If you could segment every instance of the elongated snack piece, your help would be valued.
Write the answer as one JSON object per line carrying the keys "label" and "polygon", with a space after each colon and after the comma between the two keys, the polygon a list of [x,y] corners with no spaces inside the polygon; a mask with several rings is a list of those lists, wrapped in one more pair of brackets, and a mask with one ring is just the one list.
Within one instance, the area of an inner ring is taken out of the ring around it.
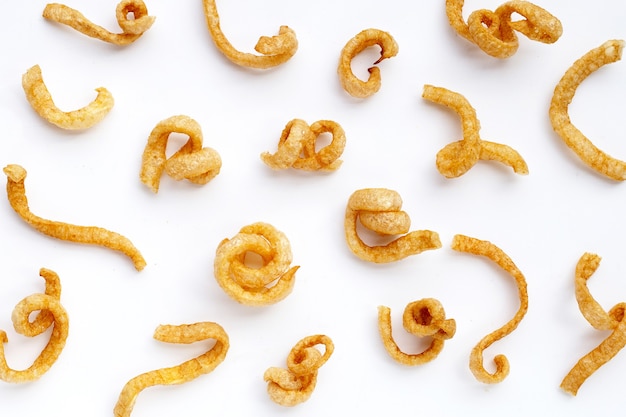
{"label": "elongated snack piece", "polygon": [[[277,152],[273,154],[267,152],[261,153],[261,158],[266,165],[275,170],[292,168],[310,171],[334,171],[341,165],[342,161],[338,159],[343,152],[346,143],[345,132],[338,123],[328,120],[321,120],[314,123],[310,126],[304,121],[300,119],[293,119],[285,127],[280,137]],[[316,143],[319,136],[325,133],[330,133],[333,141],[316,152]]]}
{"label": "elongated snack piece", "polygon": [[229,348],[229,338],[226,332],[219,324],[212,322],[199,322],[194,324],[172,325],[159,325],[155,331],[154,338],[159,341],[168,343],[187,344],[212,339],[216,340],[209,350],[197,357],[184,362],[176,366],[151,371],[138,375],[127,382],[123,388],[114,409],[115,417],[129,417],[135,405],[136,399],[140,392],[149,387],[160,385],[173,385],[186,383],[200,376],[211,372],[224,361]]}
{"label": "elongated snack piece", "polygon": [[624,40],[610,40],[593,49],[577,60],[565,73],[555,88],[551,102],[549,112],[550,119],[554,130],[564,141],[569,148],[573,150],[584,163],[599,173],[614,180],[621,181],[626,180],[626,161],[619,160],[607,154],[598,148],[579,130],[572,124],[568,112],[569,106],[573,99],[579,85],[591,74],[603,66],[620,60],[625,44]]}
{"label": "elongated snack piece", "polygon": [[121,252],[130,258],[138,271],[142,270],[147,264],[141,254],[127,238],[117,233],[95,226],[81,226],[60,222],[48,220],[37,216],[30,211],[24,183],[27,173],[25,169],[19,165],[13,164],[5,167],[3,171],[7,177],[7,193],[9,202],[17,214],[26,222],[39,232],[58,239],[80,243],[98,245]]}
{"label": "elongated snack piece", "polygon": [[[268,368],[264,374],[264,380],[268,382],[267,389],[269,396],[273,401],[281,406],[292,407],[308,400],[315,388],[317,381],[318,370],[330,357],[334,350],[334,345],[331,339],[325,335],[312,335],[301,339],[291,350],[287,358],[287,369],[274,367]],[[324,345],[324,353],[321,353],[315,346]]]}
{"label": "elongated snack piece", "polygon": [[35,65],[28,70],[22,77],[22,84],[27,100],[35,111],[45,120],[61,128],[71,130],[86,129],[91,127],[101,121],[110,111],[114,104],[114,99],[110,92],[104,87],[100,87],[96,89],[97,97],[90,103],[81,109],[65,112],[59,109],[55,104],[43,80],[41,69],[39,65]]}
{"label": "elongated snack piece", "polygon": [[427,298],[409,303],[406,307],[403,314],[403,326],[407,332],[419,337],[431,337],[431,343],[424,351],[414,354],[408,354],[402,351],[393,338],[392,334],[391,309],[385,306],[378,306],[378,329],[385,348],[390,356],[398,363],[409,366],[422,365],[435,359],[443,349],[445,341],[453,337],[456,331],[456,323],[454,319],[446,319],[445,312],[440,302],[432,298]]}
{"label": "elongated snack piece", "polygon": [[[548,44],[556,42],[562,34],[563,29],[560,21],[546,10],[527,1],[507,1],[493,11],[483,9],[472,12],[469,16],[467,23],[463,20],[462,10],[465,0],[446,0],[446,13],[450,24],[457,33],[469,41],[475,44],[487,54],[500,59],[508,58],[515,54],[519,46],[519,42],[516,32],[520,32],[530,39]],[[524,19],[514,21],[513,16],[521,15]]]}
{"label": "elongated snack piece", "polygon": [[116,17],[118,24],[123,32],[121,33],[113,33],[106,29],[88,20],[82,13],[63,4],[53,3],[47,4],[43,12],[43,17],[52,21],[69,26],[87,36],[120,46],[131,44],[144,34],[154,23],[155,17],[148,15],[148,11],[145,3],[141,0],[121,0],[116,7]]}
{"label": "elongated snack piece", "polygon": [[12,321],[16,332],[27,337],[35,337],[42,334],[52,326],[52,330],[49,341],[30,367],[23,370],[14,370],[8,366],[5,355],[4,344],[8,342],[6,331],[0,330],[0,380],[11,383],[21,383],[35,381],[44,375],[55,363],[65,346],[69,330],[69,321],[67,313],[60,301],[61,289],[60,279],[55,272],[41,267],[40,275],[45,281],[45,292],[30,295],[21,300],[12,311]]}
{"label": "elongated snack piece", "polygon": [[354,97],[361,98],[366,98],[378,92],[381,86],[381,80],[380,69],[375,66],[368,68],[369,75],[368,81],[361,81],[353,72],[351,67],[351,63],[354,57],[367,48],[377,45],[381,48],[380,57],[373,65],[377,65],[385,59],[395,57],[399,50],[398,45],[393,37],[387,32],[377,29],[370,28],[362,31],[348,41],[341,52],[338,67],[338,73],[340,82],[344,90]]}
{"label": "elongated snack piece", "polygon": [[[345,214],[344,226],[346,239],[348,246],[355,255],[363,260],[376,263],[386,263],[395,261],[429,250],[441,248],[441,242],[437,233],[429,230],[421,230],[409,232],[411,221],[407,213],[401,210],[402,204],[401,196],[396,191],[383,188],[368,188],[355,191],[349,198]],[[357,229],[359,224],[381,236],[403,235],[386,244],[371,246],[367,245],[359,236]]]}
{"label": "elongated snack piece", "polygon": [[506,145],[482,140],[479,135],[480,123],[476,115],[476,111],[470,104],[465,97],[460,94],[444,88],[425,84],[422,97],[427,100],[448,107],[457,113],[460,117],[462,125],[463,139],[449,144],[439,151],[436,157],[437,168],[441,174],[447,178],[455,178],[464,174],[480,160],[494,160],[511,167],[515,173],[526,175],[528,171],[527,164],[517,151]]}

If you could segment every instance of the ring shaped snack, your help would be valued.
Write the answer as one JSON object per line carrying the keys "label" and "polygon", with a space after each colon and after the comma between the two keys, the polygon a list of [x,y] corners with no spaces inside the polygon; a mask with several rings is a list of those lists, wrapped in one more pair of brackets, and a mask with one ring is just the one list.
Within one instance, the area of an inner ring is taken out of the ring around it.
{"label": "ring shaped snack", "polygon": [[480,160],[494,160],[509,166],[518,174],[528,174],[528,168],[524,160],[517,151],[506,145],[482,140],[479,135],[480,125],[475,110],[462,95],[447,89],[425,84],[422,97],[427,100],[442,105],[451,109],[459,115],[462,123],[463,139],[449,144],[439,151],[436,157],[437,168],[441,174],[447,178],[455,178],[464,174]]}
{"label": "ring shaped snack", "polygon": [[573,64],[565,73],[555,88],[549,111],[550,119],[554,130],[565,142],[567,146],[575,152],[583,162],[596,171],[612,179],[619,181],[626,180],[626,161],[619,160],[610,156],[596,147],[585,135],[572,124],[568,112],[569,105],[572,101],[579,85],[592,73],[604,65],[620,60],[626,43],[622,40],[611,40],[606,42],[599,47],[591,50]]}
{"label": "ring shaped snack", "polygon": [[[299,404],[309,399],[317,383],[318,370],[330,357],[334,350],[334,344],[328,336],[322,335],[313,335],[301,339],[291,350],[287,358],[287,369],[274,367],[268,368],[264,374],[264,380],[268,382],[267,391],[271,399],[276,403],[282,406],[291,407]],[[315,346],[324,345],[323,355]]]}
{"label": "ring shaped snack", "polygon": [[377,45],[381,48],[380,57],[373,65],[377,65],[385,59],[395,57],[399,50],[398,44],[390,34],[384,31],[377,29],[365,29],[348,41],[341,51],[338,68],[338,73],[340,82],[344,90],[354,97],[361,98],[366,98],[376,93],[381,88],[381,80],[380,69],[375,66],[368,68],[369,75],[368,81],[361,81],[352,71],[351,64],[354,57],[367,48]]}
{"label": "ring shaped snack", "polygon": [[142,270],[147,265],[141,254],[127,238],[117,233],[95,226],[82,226],[48,220],[37,216],[30,211],[24,183],[27,173],[25,169],[18,165],[13,164],[5,167],[4,172],[7,177],[7,193],[9,202],[17,214],[28,224],[41,233],[58,239],[80,243],[103,246],[122,253],[129,257],[138,271]]}
{"label": "ring shaped snack", "polygon": [[232,62],[240,66],[259,69],[266,69],[274,67],[284,63],[290,59],[296,52],[298,47],[298,42],[294,31],[287,26],[281,26],[277,35],[269,37],[267,36],[261,36],[254,48],[260,55],[256,55],[251,53],[245,53],[235,49],[225,36],[220,26],[220,20],[216,5],[215,0],[203,0],[204,9],[207,25],[212,38],[217,48]]}
{"label": "ring shaped snack", "polygon": [[[61,286],[58,274],[48,269],[42,268],[39,275],[46,280],[45,293],[33,294],[24,298],[17,304],[12,313],[12,322],[17,333],[28,337],[35,337],[42,334],[52,326],[49,340],[43,350],[30,367],[23,370],[14,370],[9,367],[5,359],[4,343],[9,342],[5,331],[0,330],[0,380],[11,383],[19,383],[30,382],[38,379],[52,367],[65,347],[69,329],[69,319],[66,311],[60,302]],[[30,316],[36,313],[32,320]]]}
{"label": "ring shaped snack", "polygon": [[517,285],[520,302],[518,310],[512,319],[500,328],[484,337],[472,350],[470,357],[470,369],[478,381],[485,383],[497,383],[503,381],[509,373],[510,366],[507,357],[501,354],[494,356],[494,362],[497,370],[492,374],[483,367],[483,351],[495,342],[503,338],[515,330],[525,315],[528,309],[528,296],[526,280],[522,273],[509,257],[499,248],[490,242],[476,239],[462,235],[457,235],[453,237],[452,249],[458,251],[486,257],[495,263],[514,278]]}
{"label": "ring shaped snack", "polygon": [[[355,191],[350,197],[346,208],[344,225],[346,239],[348,246],[355,255],[363,260],[376,263],[386,263],[395,261],[429,250],[441,248],[440,236],[435,232],[427,230],[409,231],[411,222],[407,212],[401,211],[402,199],[396,191],[382,188],[369,188]],[[375,246],[369,246],[360,238],[357,229],[359,224],[381,236],[403,235],[386,244]]]}
{"label": "ring shaped snack", "polygon": [[[116,19],[123,33],[113,33],[89,20],[80,12],[65,5],[56,3],[51,3],[46,6],[43,12],[43,17],[49,20],[69,26],[85,35],[110,43],[121,46],[127,45],[134,42],[146,32],[154,23],[155,17],[149,16],[145,3],[141,0],[123,0],[116,6]],[[128,17],[132,14],[132,18]]]}
{"label": "ring shaped snack", "polygon": [[[457,33],[469,41],[475,44],[487,54],[500,59],[508,58],[516,53],[519,45],[518,37],[515,32],[519,32],[532,40],[548,44],[556,42],[562,34],[563,30],[561,23],[557,18],[542,8],[527,1],[509,1],[501,5],[494,11],[483,9],[475,11],[469,15],[467,23],[463,20],[462,10],[465,0],[446,0],[446,13],[450,24]],[[513,14],[520,15],[525,19],[513,21]]]}
{"label": "ring shaped snack", "polygon": [[[282,132],[278,145],[277,153],[272,154],[265,152],[261,154],[261,158],[264,163],[273,169],[286,169],[291,167],[302,170],[311,171],[334,171],[341,165],[342,161],[338,159],[343,152],[346,144],[345,132],[338,123],[328,120],[317,121],[310,126],[304,121],[300,119],[293,119],[286,126]],[[316,143],[320,135],[330,132],[333,141],[316,152]]]}
{"label": "ring shaped snack", "polygon": [[103,87],[96,88],[97,96],[93,101],[81,109],[65,112],[59,109],[55,104],[43,80],[41,69],[39,65],[35,65],[28,70],[22,77],[22,84],[27,100],[35,111],[45,120],[61,128],[71,130],[86,129],[91,127],[101,121],[110,111],[113,107],[114,103],[113,97],[109,91]]}
{"label": "ring shaped snack", "polygon": [[392,337],[391,308],[384,306],[378,306],[378,329],[385,348],[390,356],[398,363],[409,366],[422,365],[435,359],[443,349],[445,340],[452,338],[456,331],[456,323],[454,319],[446,319],[443,307],[437,299],[427,298],[409,303],[406,307],[403,314],[403,326],[407,332],[419,337],[430,337],[432,341],[428,348],[421,353],[413,354],[403,353]]}
{"label": "ring shaped snack", "polygon": [[172,385],[186,383],[200,376],[211,372],[224,361],[229,348],[229,336],[219,324],[212,322],[199,322],[199,323],[179,325],[159,325],[154,334],[155,339],[166,343],[189,344],[214,338],[215,342],[208,351],[195,358],[184,362],[176,366],[155,370],[138,375],[127,382],[123,388],[114,409],[114,417],[129,417],[140,392],[149,387],[160,385]]}

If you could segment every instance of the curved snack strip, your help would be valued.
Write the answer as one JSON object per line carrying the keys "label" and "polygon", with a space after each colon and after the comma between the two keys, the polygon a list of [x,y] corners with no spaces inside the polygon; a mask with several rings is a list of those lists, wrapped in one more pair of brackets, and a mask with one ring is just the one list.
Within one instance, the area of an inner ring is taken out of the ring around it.
{"label": "curved snack strip", "polygon": [[159,325],[154,334],[154,338],[162,342],[171,343],[188,344],[209,339],[215,339],[215,343],[210,350],[195,358],[184,362],[176,366],[155,370],[138,375],[126,383],[121,392],[114,410],[114,416],[119,417],[128,417],[131,413],[137,397],[140,392],[149,387],[159,385],[172,385],[186,383],[204,374],[210,373],[224,360],[229,348],[229,337],[219,324],[211,322],[201,322],[187,325]]}
{"label": "curved snack strip", "polygon": [[483,363],[483,351],[495,342],[503,338],[516,329],[528,310],[528,295],[525,277],[513,262],[501,249],[489,242],[461,235],[455,235],[451,246],[453,250],[487,257],[511,275],[516,280],[520,302],[519,308],[513,318],[502,327],[484,337],[472,350],[470,357],[470,369],[478,381],[485,383],[499,383],[509,374],[509,363],[506,356],[500,354],[494,357],[494,362],[497,370],[492,374],[485,369]]}
{"label": "curved snack strip", "polygon": [[615,159],[599,149],[579,130],[572,124],[568,112],[569,105],[572,101],[579,85],[592,73],[603,66],[620,60],[625,44],[624,40],[611,40],[606,42],[599,47],[591,50],[573,64],[565,73],[555,88],[551,102],[549,112],[550,119],[554,130],[565,142],[567,146],[575,152],[583,162],[596,171],[612,179],[619,181],[626,180],[626,161]]}
{"label": "curved snack strip", "polygon": [[48,220],[37,216],[30,212],[24,184],[27,173],[23,167],[13,164],[5,167],[4,172],[7,176],[7,191],[8,199],[12,207],[21,218],[39,232],[58,239],[80,243],[99,245],[121,252],[130,258],[139,272],[147,265],[141,254],[126,237],[114,232],[96,226],[81,226]]}

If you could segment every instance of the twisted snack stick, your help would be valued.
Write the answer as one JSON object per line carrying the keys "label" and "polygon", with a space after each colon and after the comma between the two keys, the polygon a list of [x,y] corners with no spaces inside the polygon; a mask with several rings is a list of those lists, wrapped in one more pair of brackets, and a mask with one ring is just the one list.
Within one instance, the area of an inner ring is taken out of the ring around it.
{"label": "twisted snack stick", "polygon": [[24,183],[27,173],[23,167],[13,164],[5,167],[3,171],[7,176],[7,191],[8,199],[12,207],[21,218],[38,231],[44,234],[55,238],[79,243],[99,245],[121,252],[130,258],[139,272],[147,265],[141,254],[126,237],[114,232],[96,226],[81,226],[44,219],[33,214],[29,209]]}
{"label": "twisted snack stick", "polygon": [[126,417],[130,416],[138,394],[146,388],[158,385],[170,385],[186,383],[204,374],[210,373],[224,360],[229,348],[229,339],[227,334],[219,324],[211,322],[201,322],[187,325],[159,325],[154,334],[154,338],[162,342],[171,343],[188,344],[209,339],[215,339],[215,343],[210,350],[195,358],[184,362],[176,366],[152,371],[141,374],[128,381],[123,388],[114,409],[114,417]]}

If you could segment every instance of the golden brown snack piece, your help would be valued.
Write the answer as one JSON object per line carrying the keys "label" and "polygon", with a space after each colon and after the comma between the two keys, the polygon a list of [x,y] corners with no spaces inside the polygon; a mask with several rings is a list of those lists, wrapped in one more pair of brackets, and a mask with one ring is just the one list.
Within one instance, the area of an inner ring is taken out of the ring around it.
{"label": "golden brown snack piece", "polygon": [[[61,288],[60,280],[57,274],[49,269],[40,268],[40,276],[46,280],[45,293],[41,294],[33,294],[23,299],[17,304],[12,313],[12,321],[16,332],[27,337],[35,337],[43,333],[49,328],[53,326],[49,341],[30,367],[23,370],[14,370],[9,367],[5,359],[4,343],[8,342],[6,331],[0,330],[0,379],[6,382],[15,383],[31,382],[38,379],[52,367],[65,347],[69,329],[69,319],[66,311],[60,302]],[[32,320],[30,315],[37,313]]]}
{"label": "golden brown snack piece", "polygon": [[494,357],[494,362],[497,370],[492,374],[483,367],[483,351],[495,342],[503,338],[516,329],[528,310],[528,296],[526,280],[522,273],[509,257],[499,248],[490,242],[461,235],[457,235],[453,237],[452,249],[458,251],[486,257],[508,272],[516,280],[520,302],[519,308],[513,318],[502,327],[484,337],[472,350],[470,357],[470,369],[478,381],[485,383],[499,383],[508,375],[510,367],[506,356],[499,354]]}
{"label": "golden brown snack piece", "polygon": [[456,331],[456,323],[454,319],[446,319],[445,312],[440,302],[432,298],[427,298],[409,303],[406,307],[403,314],[403,326],[406,331],[418,337],[431,337],[432,341],[429,347],[421,353],[409,354],[402,352],[394,340],[392,335],[391,312],[390,308],[385,306],[378,306],[378,329],[385,348],[391,357],[398,363],[409,366],[421,365],[434,360],[443,349],[445,340],[452,338]]}
{"label": "golden brown snack piece", "polygon": [[449,144],[439,151],[436,158],[436,164],[440,173],[447,178],[455,178],[464,174],[480,160],[495,160],[511,167],[518,174],[528,174],[528,168],[524,160],[517,151],[506,145],[482,140],[479,135],[480,126],[475,110],[466,99],[460,94],[444,88],[425,84],[422,97],[427,100],[448,107],[457,113],[461,119],[463,134],[463,139]]}
{"label": "golden brown snack piece", "polygon": [[[268,368],[264,374],[264,380],[268,383],[267,390],[270,397],[277,404],[288,407],[297,405],[309,399],[317,383],[318,369],[327,361],[334,351],[334,344],[328,336],[322,335],[312,335],[301,339],[292,349],[287,358],[287,369],[272,367]],[[323,354],[314,346],[323,344],[324,350]]]}
{"label": "golden brown snack piece", "polygon": [[621,59],[625,43],[623,40],[609,40],[599,47],[593,49],[576,61],[565,73],[555,88],[549,111],[550,119],[554,130],[565,142],[567,146],[575,152],[583,162],[596,171],[612,179],[619,181],[626,180],[626,161],[619,160],[610,156],[596,147],[585,135],[572,124],[568,112],[569,105],[572,101],[579,85],[592,73],[604,65],[615,62]]}
{"label": "golden brown snack piece", "polygon": [[[427,230],[409,231],[411,221],[407,213],[401,210],[402,200],[399,194],[395,191],[382,188],[369,188],[355,191],[350,197],[347,205],[344,224],[346,240],[349,247],[354,254],[363,260],[378,263],[384,263],[396,261],[412,255],[418,254],[424,251],[440,248],[441,244],[437,233]],[[359,236],[357,230],[359,221],[365,227],[382,236],[403,235],[389,243],[377,246],[368,246]]]}
{"label": "golden brown snack piece", "polygon": [[[489,55],[501,59],[508,58],[517,52],[519,44],[516,31],[521,33],[530,39],[548,44],[556,42],[562,34],[563,29],[560,21],[554,16],[540,7],[526,1],[507,1],[494,11],[483,9],[475,11],[470,14],[467,23],[463,20],[462,10],[465,0],[446,0],[446,13],[450,24],[457,33],[480,48]],[[512,21],[513,14],[520,15],[525,19]]]}
{"label": "golden brown snack piece", "polygon": [[69,112],[65,112],[59,109],[55,104],[43,80],[41,69],[39,65],[35,65],[28,70],[22,77],[22,85],[27,99],[31,106],[42,118],[58,127],[69,130],[86,129],[100,122],[110,111],[115,103],[112,94],[105,87],[96,88],[97,96],[93,101],[83,108]]}
{"label": "golden brown snack piece", "polygon": [[[54,21],[69,26],[78,31],[90,37],[94,38],[117,45],[123,46],[134,42],[146,32],[154,23],[155,17],[149,16],[145,3],[141,0],[123,0],[116,6],[116,18],[119,25],[123,32],[122,34],[113,33],[87,19],[82,13],[63,4],[53,3],[47,4],[43,12],[43,17],[49,20]],[[128,17],[132,14],[132,18]]]}
{"label": "golden brown snack piece", "polygon": [[119,417],[128,417],[131,413],[138,395],[146,388],[158,385],[172,385],[186,383],[204,374],[210,373],[224,360],[229,348],[229,339],[227,334],[219,324],[212,322],[199,322],[199,323],[180,325],[159,325],[154,334],[154,339],[168,343],[189,344],[214,338],[215,343],[208,351],[195,358],[184,362],[176,366],[155,370],[138,375],[126,383],[121,392],[114,410],[114,416]]}
{"label": "golden brown snack piece", "polygon": [[298,47],[298,42],[294,31],[287,26],[281,26],[277,35],[269,37],[267,36],[261,36],[254,48],[261,56],[242,52],[234,48],[225,36],[220,27],[220,20],[216,5],[215,0],[203,0],[204,9],[207,25],[212,38],[217,48],[232,62],[240,66],[259,69],[266,69],[274,67],[284,63],[290,59],[296,52]]}
{"label": "golden brown snack piece", "polygon": [[[342,161],[338,159],[343,152],[346,143],[345,132],[338,123],[328,120],[321,120],[314,123],[310,126],[304,121],[300,119],[293,119],[285,127],[279,140],[277,153],[272,154],[265,152],[261,154],[261,158],[266,165],[277,170],[291,168],[312,171],[334,171],[341,165]],[[332,141],[316,152],[316,142],[319,136],[329,132],[332,136]]]}
{"label": "golden brown snack piece", "polygon": [[367,48],[376,45],[380,46],[381,50],[381,54],[379,59],[373,65],[377,65],[385,59],[396,56],[399,50],[398,44],[390,34],[382,30],[369,28],[362,31],[348,41],[342,50],[340,56],[338,68],[339,79],[342,86],[351,96],[359,98],[366,98],[376,93],[381,88],[381,81],[380,68],[373,66],[367,70],[370,74],[367,81],[363,81],[354,75],[351,67],[351,63],[354,57]]}
{"label": "golden brown snack piece", "polygon": [[17,164],[7,165],[3,170],[7,177],[7,191],[8,199],[12,207],[21,218],[39,232],[58,239],[80,243],[99,245],[121,252],[130,258],[139,272],[147,265],[141,254],[126,237],[114,232],[96,226],[81,226],[44,219],[35,215],[30,211],[26,195],[24,182],[27,174],[26,170]]}

